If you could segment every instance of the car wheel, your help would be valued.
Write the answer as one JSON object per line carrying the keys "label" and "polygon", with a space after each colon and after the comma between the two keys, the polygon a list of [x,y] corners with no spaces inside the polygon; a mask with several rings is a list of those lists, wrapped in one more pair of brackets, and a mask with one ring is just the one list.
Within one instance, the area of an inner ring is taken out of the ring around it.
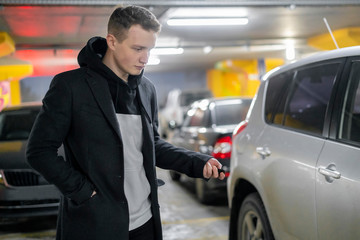
{"label": "car wheel", "polygon": [[181,174],[178,173],[174,171],[170,171],[170,176],[173,181],[179,181],[181,177]]}
{"label": "car wheel", "polygon": [[237,240],[274,240],[274,237],[267,216],[264,206],[258,193],[252,193],[246,197],[240,208],[238,217],[237,228]]}
{"label": "car wheel", "polygon": [[208,194],[208,189],[204,180],[200,178],[197,178],[195,184],[196,190],[196,194],[197,198],[201,203],[206,204],[211,202],[212,200],[212,199],[209,193]]}

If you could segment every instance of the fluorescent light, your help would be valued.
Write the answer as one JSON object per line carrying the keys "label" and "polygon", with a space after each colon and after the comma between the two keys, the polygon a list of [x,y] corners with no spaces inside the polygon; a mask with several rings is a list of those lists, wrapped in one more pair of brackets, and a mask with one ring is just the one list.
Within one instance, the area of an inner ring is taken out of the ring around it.
{"label": "fluorescent light", "polygon": [[294,42],[290,40],[289,39],[286,43],[286,59],[290,61],[295,59],[295,53]]}
{"label": "fluorescent light", "polygon": [[160,59],[156,56],[150,56],[148,60],[147,66],[148,65],[156,65],[160,64]]}
{"label": "fluorescent light", "polygon": [[248,24],[248,19],[246,18],[176,18],[172,19],[168,19],[167,24],[170,26],[206,26],[231,25],[244,25]]}
{"label": "fluorescent light", "polygon": [[150,54],[159,55],[174,55],[183,54],[184,50],[183,48],[155,48],[150,51]]}
{"label": "fluorescent light", "polygon": [[187,18],[214,17],[243,17],[248,15],[247,11],[245,8],[239,7],[184,7],[180,8],[175,8],[171,9],[169,16],[171,18]]}
{"label": "fluorescent light", "polygon": [[203,48],[203,52],[204,54],[208,54],[214,49],[210,46],[206,46]]}

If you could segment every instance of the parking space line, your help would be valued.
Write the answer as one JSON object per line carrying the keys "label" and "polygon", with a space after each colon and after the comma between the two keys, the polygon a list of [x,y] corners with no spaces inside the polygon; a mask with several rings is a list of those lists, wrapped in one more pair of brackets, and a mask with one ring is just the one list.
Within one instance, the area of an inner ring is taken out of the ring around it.
{"label": "parking space line", "polygon": [[4,240],[11,239],[18,240],[27,238],[36,239],[47,237],[53,237],[55,238],[56,231],[54,230],[50,230],[48,231],[36,232],[28,233],[12,234],[8,234],[0,236],[0,240]]}
{"label": "parking space line", "polygon": [[220,221],[229,220],[229,216],[224,216],[220,217],[215,217],[207,218],[189,219],[173,221],[162,221],[163,226],[164,225],[173,224],[190,224],[203,223],[207,223],[216,221]]}
{"label": "parking space line", "polygon": [[228,236],[226,235],[222,235],[224,236],[207,237],[203,238],[197,238],[185,239],[188,240],[228,240]]}

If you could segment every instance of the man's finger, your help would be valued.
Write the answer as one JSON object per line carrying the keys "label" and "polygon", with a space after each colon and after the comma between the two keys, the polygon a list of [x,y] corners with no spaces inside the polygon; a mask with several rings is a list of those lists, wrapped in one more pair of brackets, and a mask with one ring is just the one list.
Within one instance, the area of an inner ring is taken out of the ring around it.
{"label": "man's finger", "polygon": [[207,163],[207,175],[209,179],[212,175],[212,165],[209,163]]}
{"label": "man's finger", "polygon": [[224,180],[225,176],[225,173],[221,172],[223,173],[220,173],[219,178],[220,180]]}
{"label": "man's finger", "polygon": [[219,176],[218,170],[217,166],[212,166],[212,175],[214,178],[218,178]]}

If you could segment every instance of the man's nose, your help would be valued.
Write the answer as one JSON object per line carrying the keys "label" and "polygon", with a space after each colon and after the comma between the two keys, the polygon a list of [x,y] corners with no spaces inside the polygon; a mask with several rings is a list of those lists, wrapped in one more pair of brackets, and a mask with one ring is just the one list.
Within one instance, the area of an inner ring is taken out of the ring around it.
{"label": "man's nose", "polygon": [[147,51],[143,53],[142,53],[140,57],[140,61],[142,64],[146,64],[148,61],[150,54],[151,53]]}

